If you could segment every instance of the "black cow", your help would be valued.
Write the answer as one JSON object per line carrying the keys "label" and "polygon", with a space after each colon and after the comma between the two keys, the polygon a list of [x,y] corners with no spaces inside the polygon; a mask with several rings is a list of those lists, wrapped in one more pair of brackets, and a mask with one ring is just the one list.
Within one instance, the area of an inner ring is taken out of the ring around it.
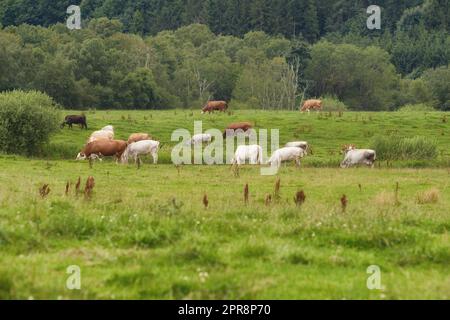
{"label": "black cow", "polygon": [[64,121],[61,125],[61,128],[65,128],[63,127],[67,124],[71,129],[73,124],[80,124],[82,129],[83,128],[88,129],[85,115],[68,115],[70,116],[66,116]]}

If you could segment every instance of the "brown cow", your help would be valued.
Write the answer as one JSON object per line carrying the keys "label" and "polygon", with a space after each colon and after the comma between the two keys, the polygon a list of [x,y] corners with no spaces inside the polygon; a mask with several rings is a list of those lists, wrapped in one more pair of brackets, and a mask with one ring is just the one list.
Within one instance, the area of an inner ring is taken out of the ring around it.
{"label": "brown cow", "polygon": [[305,101],[301,109],[301,112],[309,112],[312,110],[321,111],[322,109],[322,100],[317,100],[311,99],[313,100],[309,100]]}
{"label": "brown cow", "polygon": [[209,101],[204,107],[202,110],[202,114],[206,113],[206,112],[210,113],[214,113],[216,111],[224,112],[228,109],[228,105],[226,101]]}
{"label": "brown cow", "polygon": [[94,159],[95,158],[99,158],[103,156],[110,157],[115,156],[118,162],[128,145],[127,141],[117,140],[109,140],[103,139],[105,140],[98,140],[87,144],[80,152],[77,157],[77,160],[84,160],[90,158]]}
{"label": "brown cow", "polygon": [[253,126],[251,123],[247,122],[241,122],[239,123],[233,123],[228,126],[223,134],[224,139],[225,138],[228,136],[234,136],[236,132],[236,131],[241,130],[244,132],[246,132],[253,128]]}
{"label": "brown cow", "polygon": [[128,144],[130,144],[141,141],[148,140],[152,140],[152,138],[149,134],[145,133],[135,133],[131,135],[130,136],[128,140]]}

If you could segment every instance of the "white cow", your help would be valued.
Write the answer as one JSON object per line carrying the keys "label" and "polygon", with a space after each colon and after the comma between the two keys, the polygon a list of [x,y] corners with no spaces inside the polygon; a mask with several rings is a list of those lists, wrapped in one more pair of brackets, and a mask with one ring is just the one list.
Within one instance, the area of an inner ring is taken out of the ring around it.
{"label": "white cow", "polygon": [[122,156],[122,163],[128,163],[130,157],[134,159],[135,163],[140,162],[139,156],[143,155],[147,155],[152,154],[154,164],[158,164],[158,154],[160,146],[160,142],[151,140],[143,140],[130,144],[125,151]]}
{"label": "white cow", "polygon": [[235,155],[232,161],[232,165],[241,165],[245,164],[248,159],[251,165],[261,164],[263,163],[263,151],[261,146],[257,145],[243,145],[238,147],[235,153]]}
{"label": "white cow", "polygon": [[298,168],[300,165],[300,159],[306,156],[306,150],[305,152],[302,148],[294,147],[286,147],[277,150],[273,153],[272,157],[268,160],[268,164],[280,168],[283,161],[295,161]]}
{"label": "white cow", "polygon": [[186,145],[196,145],[201,144],[205,142],[207,143],[212,141],[212,135],[210,134],[199,134],[195,135],[190,139],[186,141]]}
{"label": "white cow", "polygon": [[310,148],[308,142],[304,141],[297,141],[293,142],[290,142],[285,145],[285,147],[294,147],[301,148],[307,153]]}
{"label": "white cow", "polygon": [[373,167],[376,160],[376,151],[368,149],[356,149],[355,146],[351,145],[344,150],[345,156],[344,160],[341,164],[341,168],[348,168],[357,165],[365,165]]}
{"label": "white cow", "polygon": [[109,131],[114,132],[114,127],[112,125],[108,125],[101,129],[103,131]]}

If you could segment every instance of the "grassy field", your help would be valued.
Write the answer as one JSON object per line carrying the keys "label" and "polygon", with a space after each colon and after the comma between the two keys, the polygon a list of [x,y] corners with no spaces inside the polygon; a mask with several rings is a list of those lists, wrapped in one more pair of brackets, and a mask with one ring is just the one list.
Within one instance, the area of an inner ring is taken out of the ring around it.
{"label": "grassy field", "polygon": [[[300,139],[310,140],[316,153],[306,160],[304,168],[283,167],[276,177],[261,176],[258,168],[244,167],[236,178],[227,166],[185,166],[178,170],[171,164],[150,165],[149,161],[139,170],[133,166],[117,166],[111,162],[96,163],[92,169],[84,162],[60,159],[58,155],[72,158],[90,132],[66,129],[53,138],[45,159],[33,159],[11,156],[0,156],[0,298],[69,299],[337,299],[450,299],[450,241],[448,233],[450,226],[450,209],[449,124],[442,121],[443,113],[416,114],[356,113],[327,116],[242,111],[232,115],[205,116],[205,128],[219,127],[236,120],[251,120],[259,127],[280,128],[283,142]],[[394,164],[393,168],[360,169],[338,170],[340,144],[352,142],[365,147],[373,135],[394,131],[401,135],[422,135],[436,139],[441,153],[435,168],[403,168],[417,163]],[[118,111],[87,113],[91,130],[113,123],[118,138],[126,138],[130,132],[149,131],[170,147],[170,134],[175,127],[192,129],[194,121],[202,118],[185,111],[145,112]],[[84,182],[88,176],[95,176],[96,185],[91,199],[74,195],[74,184],[80,175]],[[68,290],[66,268],[77,264],[81,269],[81,290]],[[380,266],[383,290],[369,290],[366,285],[370,265]],[[273,194],[276,178],[281,180],[280,197],[265,205],[266,195]],[[307,200],[300,208],[293,203],[294,194],[303,189]],[[39,197],[39,188],[44,184],[50,184],[50,194],[44,198]],[[250,191],[249,203],[245,206],[243,192],[246,182]],[[342,211],[340,198],[345,194],[348,199],[347,211]],[[162,158],[165,163],[169,162],[169,147],[164,148]],[[206,192],[210,205],[205,209],[201,200]],[[64,194],[67,181],[72,183],[68,196]]]}
{"label": "grassy field", "polygon": [[[171,148],[177,142],[171,142],[171,135],[174,130],[180,128],[188,129],[192,133],[194,129],[194,121],[203,120],[203,130],[214,128],[222,130],[231,122],[248,121],[252,122],[256,129],[280,129],[280,145],[290,141],[307,140],[314,147],[314,157],[310,157],[304,161],[304,166],[323,166],[334,167],[338,165],[342,159],[340,149],[343,144],[353,143],[362,148],[368,148],[373,137],[377,135],[389,135],[405,137],[410,137],[419,135],[436,140],[440,155],[437,160],[432,163],[425,161],[397,162],[395,166],[421,167],[432,166],[450,167],[450,126],[448,114],[438,112],[426,113],[422,112],[410,113],[360,113],[348,112],[341,115],[337,113],[303,114],[296,112],[250,111],[239,111],[228,114],[201,115],[198,110],[194,111],[174,110],[170,111],[100,111],[87,113],[90,130],[82,131],[78,128],[62,130],[53,138],[49,147],[44,150],[44,157],[52,160],[67,159],[73,159],[82,147],[92,131],[97,130],[109,124],[114,125],[117,139],[127,140],[130,134],[137,132],[148,132],[163,143],[163,149],[160,155],[160,163],[171,164],[170,156]],[[63,114],[77,114],[76,110],[72,112],[67,111]]]}

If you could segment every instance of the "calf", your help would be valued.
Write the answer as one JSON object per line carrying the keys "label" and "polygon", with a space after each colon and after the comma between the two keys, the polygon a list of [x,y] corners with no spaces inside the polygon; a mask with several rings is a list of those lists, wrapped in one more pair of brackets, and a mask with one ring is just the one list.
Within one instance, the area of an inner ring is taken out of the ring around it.
{"label": "calf", "polygon": [[87,126],[86,116],[84,115],[68,115],[70,116],[66,116],[64,121],[61,125],[61,128],[64,128],[66,124],[67,125],[71,128],[73,127],[73,124],[77,124],[81,125],[82,130],[84,127],[87,131],[88,127]]}
{"label": "calf", "polygon": [[283,161],[294,161],[296,162],[296,166],[299,167],[300,165],[300,159],[304,157],[306,153],[302,148],[294,147],[286,147],[284,148],[278,149],[278,150],[274,152],[271,158],[269,159],[268,164],[280,168]]}
{"label": "calf", "polygon": [[251,165],[262,164],[263,160],[263,151],[261,146],[257,145],[253,145],[247,146],[248,145],[243,145],[238,147],[235,153],[235,155],[232,161],[232,165],[241,165],[245,164],[248,159]]}
{"label": "calf", "polygon": [[345,155],[346,156],[341,164],[341,168],[348,168],[357,165],[365,165],[369,166],[373,168],[376,160],[376,151],[368,149],[357,149],[353,144],[348,146],[344,146],[343,150]]}
{"label": "calf", "polygon": [[128,163],[129,157],[133,158],[136,164],[140,161],[139,156],[143,155],[147,155],[151,154],[153,158],[154,164],[158,164],[158,155],[160,144],[160,142],[151,140],[144,140],[129,144],[122,156],[122,163]]}

